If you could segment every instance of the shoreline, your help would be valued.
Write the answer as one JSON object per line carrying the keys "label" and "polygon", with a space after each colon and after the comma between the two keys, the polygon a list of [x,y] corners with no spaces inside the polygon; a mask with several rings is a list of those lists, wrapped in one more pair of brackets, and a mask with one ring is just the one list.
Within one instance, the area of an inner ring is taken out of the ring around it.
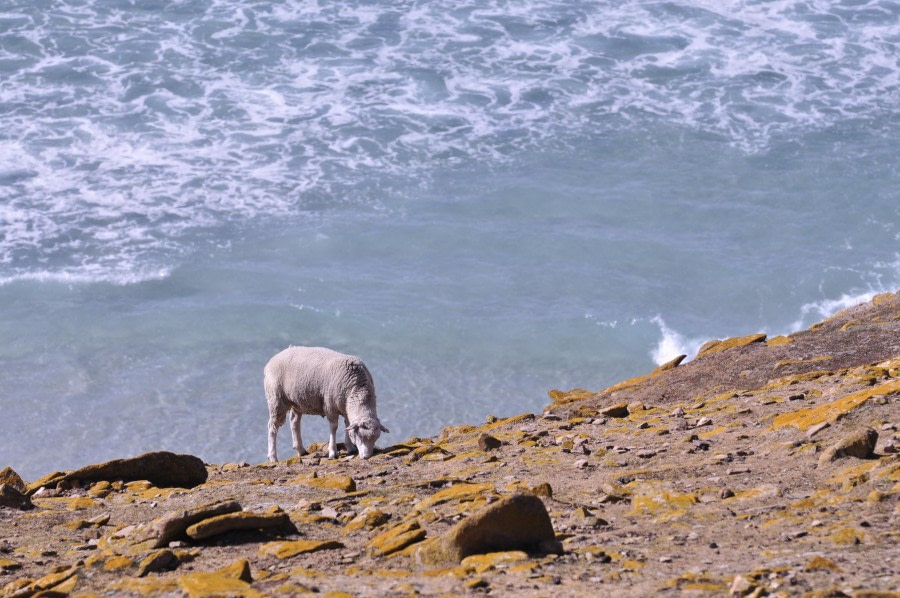
{"label": "shoreline", "polygon": [[[324,458],[324,444],[310,445],[310,455],[273,464],[199,465],[177,454],[155,464],[100,465],[20,485],[33,509],[0,508],[0,595],[29,596],[43,590],[85,595],[268,595],[304,591],[359,596],[493,593],[501,595],[588,595],[604,590],[623,595],[676,594],[900,596],[900,573],[889,564],[900,561],[900,435],[900,292],[877,295],[868,303],[846,309],[804,331],[773,338],[755,335],[706,343],[691,362],[674,361],[600,391],[554,390],[545,412],[447,428],[433,438],[415,438],[384,448],[369,461]],[[519,529],[540,528],[544,515],[545,511],[553,536],[512,538],[504,545],[476,546],[466,559],[452,549],[467,525],[491,525],[492,518],[511,517]],[[196,520],[168,535],[155,535],[168,515],[194,510]],[[523,510],[497,513],[520,494],[540,499]],[[177,466],[194,475],[174,480],[158,475]]]}

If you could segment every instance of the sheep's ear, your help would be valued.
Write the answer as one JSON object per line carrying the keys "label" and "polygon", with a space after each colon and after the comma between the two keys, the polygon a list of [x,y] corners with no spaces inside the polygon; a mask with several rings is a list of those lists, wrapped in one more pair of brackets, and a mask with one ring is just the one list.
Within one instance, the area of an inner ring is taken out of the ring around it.
{"label": "sheep's ear", "polygon": [[390,430],[385,427],[384,425],[379,423],[379,426],[380,430],[386,433],[390,433]]}

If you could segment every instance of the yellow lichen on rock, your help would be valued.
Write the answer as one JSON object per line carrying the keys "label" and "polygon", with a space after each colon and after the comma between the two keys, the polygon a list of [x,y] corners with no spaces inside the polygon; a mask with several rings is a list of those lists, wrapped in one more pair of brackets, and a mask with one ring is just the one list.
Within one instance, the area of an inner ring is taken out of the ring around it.
{"label": "yellow lichen on rock", "polygon": [[874,396],[892,394],[900,391],[900,380],[893,380],[884,384],[853,393],[830,403],[813,408],[806,408],[776,416],[771,427],[775,429],[790,426],[804,431],[814,425],[841,417],[861,405]]}
{"label": "yellow lichen on rock", "polygon": [[775,347],[782,346],[795,342],[793,338],[789,336],[776,336],[766,341],[767,346],[771,347]]}
{"label": "yellow lichen on rock", "polygon": [[461,562],[461,566],[471,569],[476,573],[483,573],[495,568],[500,565],[515,563],[528,559],[528,555],[523,551],[505,551],[503,552],[497,552],[472,555],[464,558]]}
{"label": "yellow lichen on rock", "polygon": [[109,589],[117,592],[137,594],[148,596],[155,596],[175,591],[179,588],[175,579],[167,578],[142,578],[127,577],[110,582]]}
{"label": "yellow lichen on rock", "polygon": [[303,554],[314,552],[339,548],[343,547],[342,543],[335,541],[298,540],[296,541],[276,541],[267,543],[261,546],[258,551],[261,556],[273,556],[280,559],[284,559]]}
{"label": "yellow lichen on rock", "polygon": [[372,539],[367,545],[370,552],[375,555],[382,556],[390,555],[424,539],[427,533],[416,520],[405,522],[386,531]]}
{"label": "yellow lichen on rock", "polygon": [[437,492],[433,495],[424,499],[415,505],[414,512],[420,512],[443,503],[456,500],[461,501],[473,500],[484,493],[489,492],[494,492],[494,483],[489,483],[473,484],[461,483]]}
{"label": "yellow lichen on rock", "polygon": [[312,477],[304,475],[296,478],[290,483],[294,483],[322,489],[340,490],[347,493],[356,491],[356,483],[351,477],[338,475],[319,477]]}
{"label": "yellow lichen on rock", "polygon": [[698,352],[697,357],[698,358],[735,348],[749,345],[754,343],[758,343],[766,340],[767,335],[762,333],[739,337],[734,337],[720,341],[716,340],[705,343]]}
{"label": "yellow lichen on rock", "polygon": [[250,586],[247,582],[215,572],[211,573],[198,572],[182,576],[177,579],[178,588],[191,598],[236,597],[260,598],[264,595]]}

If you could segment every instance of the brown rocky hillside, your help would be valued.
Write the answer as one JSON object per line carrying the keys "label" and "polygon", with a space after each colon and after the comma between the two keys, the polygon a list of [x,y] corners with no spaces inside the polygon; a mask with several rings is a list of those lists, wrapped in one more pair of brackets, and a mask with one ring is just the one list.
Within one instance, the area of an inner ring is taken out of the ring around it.
{"label": "brown rocky hillside", "polygon": [[661,595],[900,596],[900,294],[885,294],[789,337],[750,336],[707,343],[696,359],[679,365],[679,360],[600,392],[553,390],[547,411],[446,429],[436,438],[414,438],[384,449],[370,460],[324,458],[324,445],[310,447],[313,455],[274,464],[205,464],[191,456],[157,453],[55,474],[27,484],[7,468],[0,480],[0,596],[98,595],[251,596],[314,592],[327,596],[501,595],[532,596]]}

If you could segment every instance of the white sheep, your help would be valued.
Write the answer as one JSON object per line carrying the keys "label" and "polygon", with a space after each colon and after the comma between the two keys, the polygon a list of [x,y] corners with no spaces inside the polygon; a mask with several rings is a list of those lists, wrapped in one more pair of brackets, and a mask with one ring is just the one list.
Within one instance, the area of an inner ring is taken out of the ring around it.
{"label": "white sheep", "polygon": [[374,453],[375,443],[382,432],[390,431],[381,424],[376,412],[376,398],[373,378],[363,362],[357,357],[342,354],[325,348],[291,346],[270,359],[264,369],[264,387],[269,410],[268,431],[268,461],[277,462],[276,445],[277,430],[283,425],[286,415],[290,412],[293,445],[299,456],[306,454],[301,438],[301,417],[306,414],[323,416],[328,420],[330,428],[329,458],[335,458],[337,453],[336,433],[340,416],[344,416],[345,430],[345,444],[349,454],[358,449],[360,458],[367,459]]}

